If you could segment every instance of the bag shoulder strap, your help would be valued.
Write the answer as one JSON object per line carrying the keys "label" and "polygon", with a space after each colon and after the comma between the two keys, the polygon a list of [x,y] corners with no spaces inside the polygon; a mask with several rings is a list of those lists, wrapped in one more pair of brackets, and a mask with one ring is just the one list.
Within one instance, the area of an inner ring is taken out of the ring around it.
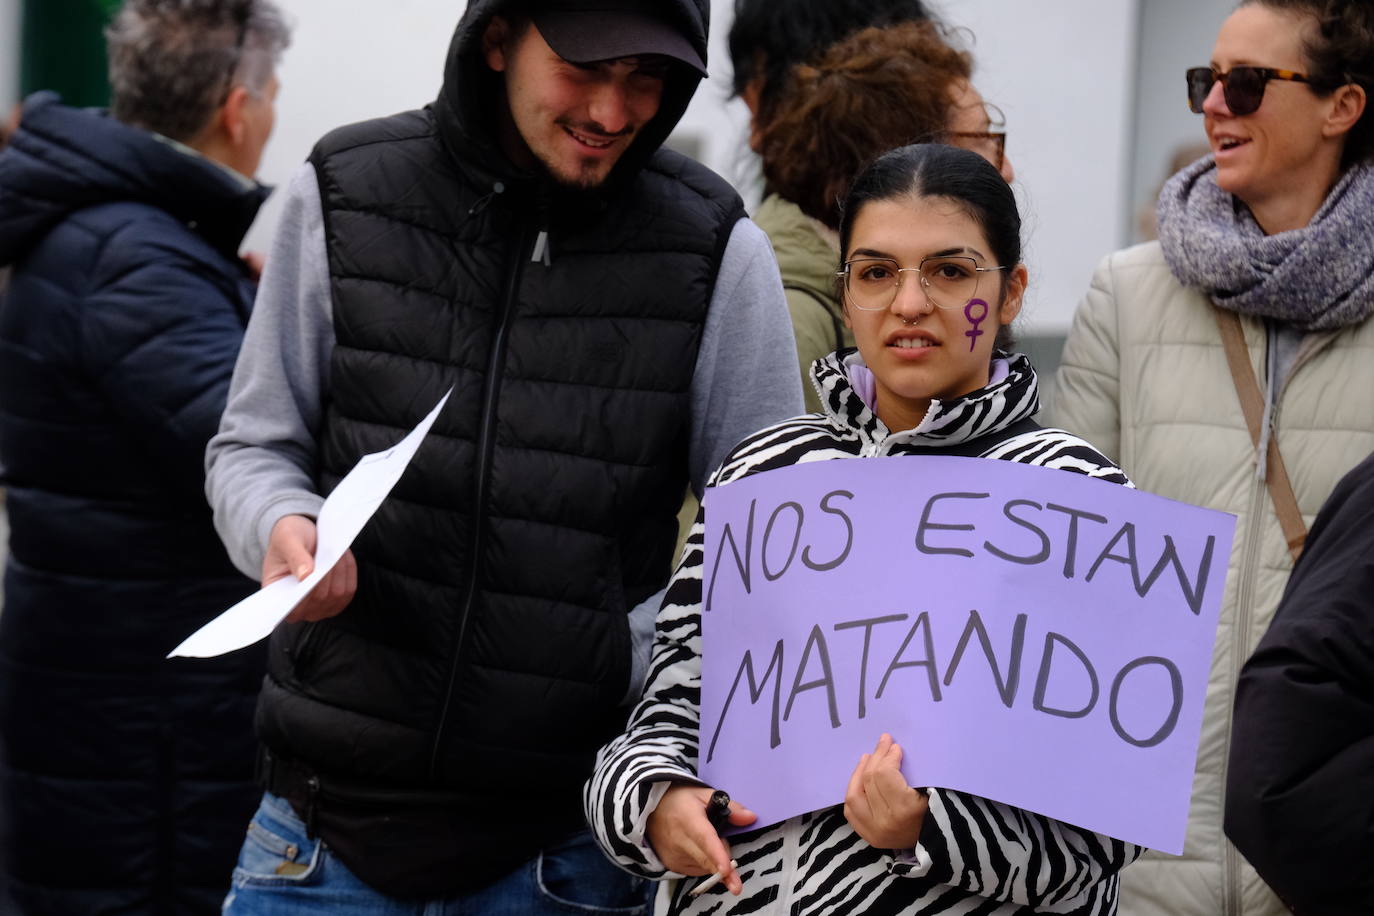
{"label": "bag shoulder strap", "polygon": [[[1254,447],[1258,449],[1261,438],[1264,409],[1264,398],[1250,362],[1242,328],[1237,314],[1214,306],[1213,308],[1235,388],[1249,429]],[[1289,551],[1295,565],[1302,552],[1307,531],[1275,437],[1270,435],[1266,452],[1266,484]]]}

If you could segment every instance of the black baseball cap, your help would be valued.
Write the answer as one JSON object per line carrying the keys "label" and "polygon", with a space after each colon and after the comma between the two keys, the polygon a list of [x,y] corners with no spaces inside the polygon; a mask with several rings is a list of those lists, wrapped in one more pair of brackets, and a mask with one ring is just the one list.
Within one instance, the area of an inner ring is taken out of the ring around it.
{"label": "black baseball cap", "polygon": [[550,47],[562,58],[573,63],[586,63],[652,54],[661,55],[686,64],[704,77],[709,75],[702,57],[674,24],[645,10],[647,3],[630,0],[556,0],[558,2],[537,4],[530,14],[534,24]]}

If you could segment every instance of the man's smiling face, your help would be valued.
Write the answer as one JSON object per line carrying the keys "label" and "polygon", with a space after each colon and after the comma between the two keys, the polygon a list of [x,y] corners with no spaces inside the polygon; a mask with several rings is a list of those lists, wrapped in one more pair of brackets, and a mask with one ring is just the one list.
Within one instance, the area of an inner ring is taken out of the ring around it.
{"label": "man's smiling face", "polygon": [[652,55],[584,64],[569,63],[553,51],[533,23],[517,32],[500,17],[488,27],[483,47],[487,65],[504,76],[508,112],[501,126],[501,146],[517,165],[527,168],[540,164],[559,183],[585,190],[601,185],[643,128],[658,113],[669,65],[667,59]]}

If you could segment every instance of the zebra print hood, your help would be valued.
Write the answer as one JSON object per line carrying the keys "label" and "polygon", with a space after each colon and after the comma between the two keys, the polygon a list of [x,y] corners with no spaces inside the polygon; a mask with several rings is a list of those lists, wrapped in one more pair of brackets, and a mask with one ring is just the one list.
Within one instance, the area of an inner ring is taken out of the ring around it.
{"label": "zebra print hood", "polygon": [[882,451],[912,447],[948,447],[997,433],[1039,411],[1038,378],[1027,356],[994,351],[992,381],[985,387],[957,398],[932,400],[927,415],[915,429],[891,433],[857,388],[870,373],[857,350],[849,347],[818,360],[812,366],[812,381],[820,397],[823,410],[842,438],[857,438],[866,453],[880,446]]}

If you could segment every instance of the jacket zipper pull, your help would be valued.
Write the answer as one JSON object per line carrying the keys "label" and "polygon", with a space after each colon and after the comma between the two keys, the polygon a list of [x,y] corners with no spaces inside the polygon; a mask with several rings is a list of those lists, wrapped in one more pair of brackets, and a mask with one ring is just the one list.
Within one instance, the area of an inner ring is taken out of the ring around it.
{"label": "jacket zipper pull", "polygon": [[547,230],[540,230],[537,236],[531,259],[531,263],[541,263],[546,267],[551,267],[551,252]]}
{"label": "jacket zipper pull", "polygon": [[503,193],[505,189],[504,183],[498,181],[493,184],[491,191],[477,200],[468,211],[468,217],[473,217],[478,215],[484,211],[496,195]]}

